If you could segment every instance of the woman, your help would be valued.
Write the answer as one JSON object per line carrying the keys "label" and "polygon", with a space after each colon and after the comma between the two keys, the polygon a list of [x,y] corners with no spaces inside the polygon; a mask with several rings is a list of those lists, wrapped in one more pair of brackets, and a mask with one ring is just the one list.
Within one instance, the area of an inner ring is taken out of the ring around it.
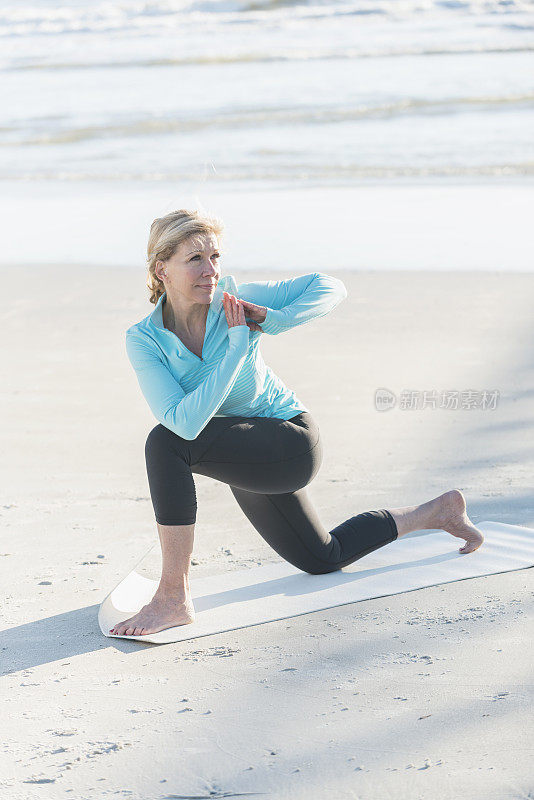
{"label": "woman", "polygon": [[419,506],[367,511],[347,519],[328,533],[319,520],[305,489],[321,467],[322,451],[319,429],[310,412],[264,362],[259,347],[260,334],[277,335],[329,312],[348,296],[343,282],[322,273],[307,274],[288,280],[251,282],[237,286],[232,275],[221,277],[219,241],[224,229],[220,221],[194,211],[178,210],[152,222],[148,245],[148,284],[155,310],[126,331],[126,349],[143,394],[159,423],[148,434],[145,451],[148,479],[162,551],[162,575],[154,598],[133,616],[110,629],[110,634],[140,636],[195,621],[189,585],[189,570],[197,508],[193,472],[227,483],[244,513],[266,541],[283,558],[301,570],[315,574],[338,570],[410,531],[441,528],[466,541],[460,553],[471,553],[483,543],[483,535],[469,520],[463,495],[455,488]]}

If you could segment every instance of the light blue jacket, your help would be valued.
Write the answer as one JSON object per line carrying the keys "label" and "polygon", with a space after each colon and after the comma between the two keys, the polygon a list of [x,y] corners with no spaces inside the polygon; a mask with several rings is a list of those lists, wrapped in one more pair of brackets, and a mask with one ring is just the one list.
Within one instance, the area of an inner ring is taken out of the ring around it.
{"label": "light blue jacket", "polygon": [[228,327],[222,300],[223,289],[239,298],[267,308],[266,320],[260,325],[264,333],[275,335],[331,312],[348,294],[341,280],[322,273],[313,273],[286,280],[256,281],[237,285],[233,275],[225,275],[219,281],[208,311],[202,358],[191,352],[175,334],[163,326],[162,307],[166,294],[161,295],[151,314],[126,330],[126,351],[137,377],[140,388],[153,414],[160,423],[184,439],[194,440],[213,416],[253,416],[289,419],[302,411],[309,411],[264,362],[259,346],[260,332],[250,330],[247,325]]}

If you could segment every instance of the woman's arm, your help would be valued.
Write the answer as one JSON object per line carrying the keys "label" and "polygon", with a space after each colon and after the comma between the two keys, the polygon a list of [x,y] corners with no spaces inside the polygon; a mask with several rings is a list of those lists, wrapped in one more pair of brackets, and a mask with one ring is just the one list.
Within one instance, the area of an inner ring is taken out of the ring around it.
{"label": "woman's arm", "polygon": [[229,347],[224,357],[200,385],[193,392],[186,393],[170,371],[148,339],[137,333],[126,331],[126,348],[128,357],[136,373],[140,388],[151,410],[160,423],[184,439],[194,440],[224,402],[246,358],[249,342],[249,328],[242,324],[228,328]]}
{"label": "woman's arm", "polygon": [[329,313],[347,296],[347,291],[343,281],[323,273],[312,273],[281,281],[259,281],[240,284],[238,288],[238,298],[267,308],[266,319],[261,323],[261,329],[272,336]]}

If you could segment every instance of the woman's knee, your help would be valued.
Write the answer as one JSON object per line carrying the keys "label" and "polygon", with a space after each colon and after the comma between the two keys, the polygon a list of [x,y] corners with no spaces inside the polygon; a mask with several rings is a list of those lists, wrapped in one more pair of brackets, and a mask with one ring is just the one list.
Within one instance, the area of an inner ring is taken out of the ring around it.
{"label": "woman's knee", "polygon": [[341,569],[341,566],[335,565],[320,565],[316,566],[307,566],[302,570],[309,574],[316,575],[327,574]]}
{"label": "woman's knee", "polygon": [[189,463],[191,442],[183,439],[166,427],[160,423],[150,430],[147,436],[145,444],[145,455],[147,462],[170,457],[173,461],[178,457]]}
{"label": "woman's knee", "polygon": [[153,451],[158,450],[168,445],[168,436],[171,432],[166,427],[161,424],[159,424],[150,430],[147,436],[145,444],[145,454],[147,455],[153,453]]}
{"label": "woman's knee", "polygon": [[336,571],[341,569],[342,565],[337,562],[330,562],[322,560],[314,556],[309,552],[303,551],[299,553],[285,553],[277,551],[291,564],[301,571],[311,575],[321,575]]}

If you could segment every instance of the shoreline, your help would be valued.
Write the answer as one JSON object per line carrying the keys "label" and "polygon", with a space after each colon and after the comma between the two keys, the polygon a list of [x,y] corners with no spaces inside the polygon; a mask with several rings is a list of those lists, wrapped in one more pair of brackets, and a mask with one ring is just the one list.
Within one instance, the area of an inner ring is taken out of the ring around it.
{"label": "shoreline", "polygon": [[[143,269],[150,221],[178,207],[204,208],[223,220],[225,227],[223,269],[264,269],[267,263],[273,272],[304,273],[315,269],[326,272],[332,269],[401,270],[508,270],[530,272],[534,270],[530,229],[533,180],[510,183],[450,184],[438,181],[426,185],[380,184],[355,187],[244,187],[238,192],[235,187],[218,188],[201,182],[186,184],[108,184],[97,182],[57,186],[35,182],[5,185],[4,200],[0,202],[0,210],[10,236],[4,240],[1,261],[2,265],[42,264],[44,253],[49,264],[85,263]],[[32,219],[32,237],[27,236],[28,219]],[[70,210],[75,203],[77,215]]]}

